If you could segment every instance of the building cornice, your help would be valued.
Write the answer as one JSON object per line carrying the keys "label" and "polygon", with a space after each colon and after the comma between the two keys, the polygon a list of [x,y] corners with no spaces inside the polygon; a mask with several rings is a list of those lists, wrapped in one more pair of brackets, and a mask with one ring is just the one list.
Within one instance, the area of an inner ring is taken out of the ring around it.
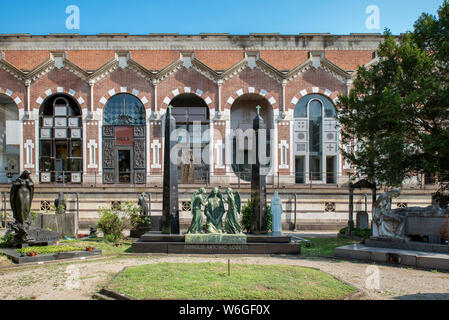
{"label": "building cornice", "polygon": [[284,35],[276,34],[259,34],[241,35],[219,34],[183,35],[175,34],[153,34],[145,35],[111,34],[88,35],[66,34],[35,35],[17,34],[0,34],[0,50],[376,50],[379,44],[384,38],[381,34],[353,34],[347,35],[313,34]]}

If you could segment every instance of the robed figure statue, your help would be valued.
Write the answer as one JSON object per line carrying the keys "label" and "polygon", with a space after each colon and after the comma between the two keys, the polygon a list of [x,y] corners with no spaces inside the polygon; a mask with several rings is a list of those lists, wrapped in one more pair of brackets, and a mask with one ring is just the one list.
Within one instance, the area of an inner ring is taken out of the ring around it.
{"label": "robed figure statue", "polygon": [[31,209],[32,200],[34,195],[34,184],[30,177],[30,172],[26,169],[13,184],[10,191],[10,200],[11,208],[13,212],[13,216],[15,220],[14,223],[10,224],[11,229],[15,231],[17,239],[18,237],[22,241],[26,241],[28,236],[27,235],[30,223],[29,220]]}
{"label": "robed figure statue", "polygon": [[217,187],[214,187],[208,197],[207,197],[205,209],[205,215],[207,219],[206,222],[206,233],[224,233],[223,225],[222,220],[225,210],[224,205],[223,196]]}
{"label": "robed figure statue", "polygon": [[228,211],[225,220],[225,227],[226,233],[231,234],[237,234],[242,233],[242,228],[239,222],[238,216],[241,212],[241,201],[240,194],[237,192],[234,193],[232,189],[228,188],[226,191],[227,197]]}
{"label": "robed figure statue", "polygon": [[192,220],[191,224],[187,232],[187,234],[197,234],[204,233],[203,230],[203,223],[202,212],[201,210],[202,206],[206,205],[206,200],[203,199],[203,196],[206,192],[204,188],[200,188],[198,195],[195,191],[194,193],[191,200],[191,212],[193,217]]}

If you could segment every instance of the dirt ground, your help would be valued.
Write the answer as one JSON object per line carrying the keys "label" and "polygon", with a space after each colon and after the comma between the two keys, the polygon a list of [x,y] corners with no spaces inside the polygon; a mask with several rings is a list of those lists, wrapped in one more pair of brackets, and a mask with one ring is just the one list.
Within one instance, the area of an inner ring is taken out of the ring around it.
{"label": "dirt ground", "polygon": [[[12,267],[0,269],[0,299],[12,300],[19,299],[58,300],[84,300],[93,299],[93,295],[99,291],[114,275],[125,267],[130,266],[163,262],[189,263],[194,262],[220,262],[227,263],[228,257],[220,256],[203,256],[154,255],[150,256],[122,256],[72,262],[46,264],[42,265]],[[449,300],[449,273],[442,273],[389,266],[360,263],[320,258],[306,258],[287,256],[253,257],[234,256],[230,258],[232,263],[263,264],[283,264],[317,268],[329,274],[358,288],[362,293],[362,299],[445,299]]]}

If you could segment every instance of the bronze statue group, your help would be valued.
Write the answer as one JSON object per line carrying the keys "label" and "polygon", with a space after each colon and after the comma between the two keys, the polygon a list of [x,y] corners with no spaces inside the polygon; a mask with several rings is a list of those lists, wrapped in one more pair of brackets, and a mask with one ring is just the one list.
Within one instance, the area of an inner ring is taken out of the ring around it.
{"label": "bronze statue group", "polygon": [[[217,187],[214,187],[208,196],[204,198],[206,192],[205,188],[201,188],[198,193],[195,192],[192,197],[191,204],[192,222],[187,232],[189,234],[214,233],[239,234],[242,233],[242,228],[238,220],[238,216],[241,211],[241,201],[240,194],[229,188],[226,191],[227,198],[225,199]],[[204,213],[206,217],[206,226],[204,231],[203,227],[202,206],[205,206]],[[228,210],[225,219],[224,226],[223,223],[223,218],[225,211],[224,202],[228,203]]]}

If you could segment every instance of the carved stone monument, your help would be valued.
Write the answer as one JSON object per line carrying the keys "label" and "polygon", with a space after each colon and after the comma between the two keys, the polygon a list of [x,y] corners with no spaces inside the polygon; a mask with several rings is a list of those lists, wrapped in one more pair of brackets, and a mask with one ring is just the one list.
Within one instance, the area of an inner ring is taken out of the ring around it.
{"label": "carved stone monument", "polygon": [[138,205],[141,209],[140,216],[140,220],[139,225],[138,225],[132,230],[130,230],[130,236],[134,238],[138,238],[145,233],[152,230],[151,226],[150,213],[149,211],[145,193],[141,193],[138,198]]}
{"label": "carved stone monument", "polygon": [[[192,215],[192,222],[185,236],[185,243],[223,243],[233,244],[240,243],[246,243],[246,236],[242,232],[242,228],[239,221],[239,215],[241,211],[241,201],[239,192],[235,192],[230,188],[226,189],[227,199],[224,199],[222,194],[218,188],[214,187],[206,199],[202,198],[206,192],[204,188],[200,189],[198,194],[194,193],[192,197],[191,207]],[[205,206],[204,213],[206,217],[206,227],[203,231],[203,221],[201,211],[201,206]],[[225,211],[224,202],[228,203],[228,210],[223,224],[223,218]]]}
{"label": "carved stone monument", "polygon": [[273,235],[278,235],[282,234],[282,225],[281,221],[283,210],[282,206],[282,202],[278,194],[278,190],[275,190],[271,203],[272,223],[272,231]]}
{"label": "carved stone monument", "polygon": [[430,206],[426,208],[414,207],[391,209],[392,202],[392,198],[400,195],[400,189],[394,187],[391,191],[381,194],[375,203],[373,213],[373,234],[370,240],[383,240],[401,242],[408,242],[412,241],[438,244],[442,244],[449,240],[449,227],[448,223],[449,211],[435,206]]}
{"label": "carved stone monument", "polygon": [[187,232],[187,234],[202,234],[204,233],[203,228],[203,222],[202,213],[201,209],[206,203],[205,199],[203,199],[203,196],[206,192],[204,188],[201,188],[198,194],[195,192],[192,197],[191,201],[191,205],[192,221],[190,226]]}
{"label": "carved stone monument", "polygon": [[58,198],[54,200],[55,209],[57,213],[62,214],[66,213],[67,207],[63,191],[58,193]]}
{"label": "carved stone monument", "polygon": [[10,202],[15,221],[9,224],[9,231],[13,234],[15,246],[18,247],[26,247],[30,245],[36,245],[40,244],[45,245],[56,243],[59,239],[59,235],[58,233],[39,228],[31,228],[30,217],[32,200],[34,196],[34,184],[30,176],[30,171],[25,170],[13,184],[10,193]]}
{"label": "carved stone monument", "polygon": [[252,165],[251,188],[252,213],[251,218],[251,225],[250,230],[252,234],[262,234],[267,233],[266,208],[266,176],[261,172],[261,168],[259,154],[260,145],[259,142],[259,129],[265,129],[263,119],[260,115],[260,106],[257,106],[257,114],[253,121],[253,128],[255,132],[255,141],[256,163]]}
{"label": "carved stone monument", "polygon": [[163,183],[163,201],[162,224],[162,233],[167,234],[180,234],[179,221],[178,187],[178,166],[170,160],[171,151],[177,142],[171,139],[171,134],[176,128],[176,121],[171,112],[172,106],[169,105],[166,113],[165,124],[164,162]]}

